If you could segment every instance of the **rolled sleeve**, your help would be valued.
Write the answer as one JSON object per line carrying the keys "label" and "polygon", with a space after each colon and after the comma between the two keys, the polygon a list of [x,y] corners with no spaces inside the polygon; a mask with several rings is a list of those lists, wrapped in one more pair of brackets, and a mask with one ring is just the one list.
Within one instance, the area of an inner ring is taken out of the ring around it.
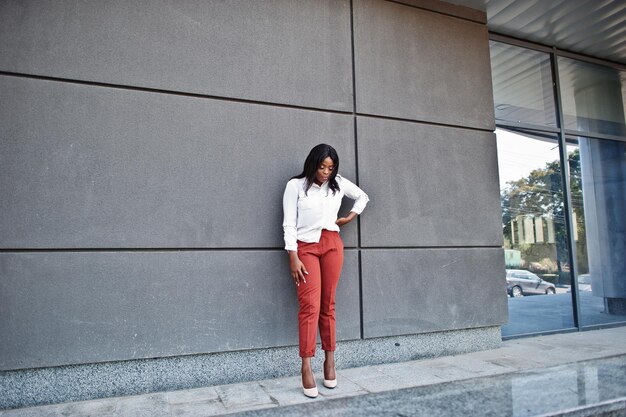
{"label": "rolled sleeve", "polygon": [[341,187],[345,195],[355,201],[353,206],[351,210],[357,214],[361,214],[369,201],[368,195],[361,189],[356,185],[350,181],[342,177]]}

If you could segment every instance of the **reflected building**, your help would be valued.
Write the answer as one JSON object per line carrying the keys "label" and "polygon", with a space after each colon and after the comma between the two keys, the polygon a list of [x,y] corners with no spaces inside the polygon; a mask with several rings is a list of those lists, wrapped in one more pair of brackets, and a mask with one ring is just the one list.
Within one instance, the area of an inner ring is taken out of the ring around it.
{"label": "reflected building", "polygon": [[547,243],[555,243],[555,233],[554,222],[552,218],[548,217],[528,215],[519,215],[513,220],[511,220],[510,228],[511,232],[509,241],[511,245],[522,244]]}

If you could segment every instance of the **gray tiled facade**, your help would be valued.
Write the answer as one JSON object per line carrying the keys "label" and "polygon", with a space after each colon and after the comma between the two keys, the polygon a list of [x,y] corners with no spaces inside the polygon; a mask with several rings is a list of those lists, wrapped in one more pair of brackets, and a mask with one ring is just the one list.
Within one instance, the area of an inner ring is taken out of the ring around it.
{"label": "gray tiled facade", "polygon": [[[502,249],[403,249],[393,250],[381,249],[377,250],[364,250],[362,254],[363,294],[363,323],[365,337],[377,337],[464,328],[473,328],[506,323],[507,308],[504,285],[498,286],[490,284],[499,280],[498,270],[504,267]],[[475,305],[481,305],[482,309],[476,309]],[[494,324],[494,316],[500,321]],[[451,302],[441,302],[443,298]]]}
{"label": "gray tiled facade", "polygon": [[490,130],[495,128],[489,54],[487,27],[483,24],[421,9],[407,9],[406,5],[375,0],[356,0],[354,4],[355,66],[358,112],[399,118]]}
{"label": "gray tiled facade", "polygon": [[[0,333],[4,335],[0,351],[2,369],[21,369],[26,364],[32,367],[56,366],[60,365],[171,356],[291,345],[297,338],[297,302],[292,282],[276,272],[277,265],[282,265],[284,251],[249,251],[86,252],[0,254],[4,274],[3,309],[11,312],[13,319],[0,321]],[[358,339],[360,335],[358,276],[358,253],[347,248],[341,282],[337,292],[338,340]]]}
{"label": "gray tiled facade", "polygon": [[302,2],[283,0],[264,1],[234,0],[226,2],[180,2],[169,0],[126,2],[122,0],[109,1],[104,5],[90,2],[70,1],[47,4],[32,0],[23,2],[1,2],[0,7],[0,70],[28,74],[206,95],[347,111],[352,111],[350,32],[350,3],[346,0],[313,0]]}
{"label": "gray tiled facade", "polygon": [[[30,248],[44,249],[67,248],[183,248],[281,247],[282,243],[282,200],[283,184],[267,178],[288,178],[301,170],[301,162],[292,156],[325,140],[332,143],[343,158],[342,173],[349,178],[355,177],[353,123],[351,116],[296,109],[184,97],[175,95],[3,76],[0,80],[3,101],[15,104],[0,108],[0,134],[4,137],[0,182],[1,189],[12,198],[4,201],[0,226],[0,247],[7,249]],[[354,247],[356,227],[352,227],[345,245]],[[261,209],[263,217],[255,215]]]}
{"label": "gray tiled facade", "polygon": [[[243,364],[258,349],[290,349],[297,345],[296,302],[282,240],[282,192],[288,179],[299,172],[309,148],[324,141],[336,147],[341,159],[340,174],[358,183],[372,198],[364,214],[341,232],[348,250],[337,297],[338,339],[365,349],[371,338],[411,335],[427,342],[432,334],[464,334],[453,346],[434,345],[428,354],[484,349],[500,342],[498,328],[506,319],[497,173],[487,27],[476,12],[432,1],[417,7],[379,0],[179,2],[23,2],[0,2],[0,229],[0,376],[9,385],[20,381],[21,372],[51,376],[80,364],[133,363],[148,358],[171,358],[152,378],[159,381],[177,371],[175,360],[195,354],[239,354]],[[164,387],[143,385],[144,393]],[[98,378],[113,378],[104,370]]]}
{"label": "gray tiled facade", "polygon": [[502,246],[501,225],[493,220],[500,217],[496,143],[494,133],[398,121],[359,117],[358,122],[358,147],[360,180],[371,185],[370,199],[375,202],[362,220],[362,245],[366,247],[399,247]]}

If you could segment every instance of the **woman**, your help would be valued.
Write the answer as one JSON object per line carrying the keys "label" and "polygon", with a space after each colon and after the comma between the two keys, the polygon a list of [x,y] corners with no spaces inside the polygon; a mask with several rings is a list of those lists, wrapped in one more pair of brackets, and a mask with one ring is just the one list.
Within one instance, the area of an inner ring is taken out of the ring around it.
{"label": "woman", "polygon": [[[350,222],[364,210],[369,198],[358,186],[338,175],[339,159],[334,147],[321,143],[313,148],[306,159],[302,173],[292,178],[287,184],[283,198],[284,219],[283,223],[285,247],[289,254],[291,275],[296,285],[299,304],[299,352],[302,359],[302,383],[304,394],[313,398],[317,396],[318,392],[311,366],[311,358],[315,354],[317,331],[319,325],[322,347],[325,352],[324,373],[324,387],[333,388],[337,386],[334,358],[335,343],[335,292],[339,279],[343,262],[343,243],[339,235],[340,227]],[[356,201],[347,217],[336,218],[344,195]]]}

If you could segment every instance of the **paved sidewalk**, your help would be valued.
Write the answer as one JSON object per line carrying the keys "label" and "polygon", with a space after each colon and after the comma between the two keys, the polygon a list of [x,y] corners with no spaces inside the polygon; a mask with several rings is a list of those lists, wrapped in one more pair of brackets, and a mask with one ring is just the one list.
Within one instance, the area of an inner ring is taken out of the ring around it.
{"label": "paved sidewalk", "polygon": [[[620,409],[626,409],[626,327],[508,340],[498,349],[439,358],[338,370],[339,387],[331,391],[321,385],[321,370],[317,375],[320,397],[308,400],[301,392],[299,376],[187,390],[0,411],[0,417],[79,416],[210,416],[243,412],[247,415],[337,415],[359,415],[366,410],[368,415],[458,415],[460,406],[465,417],[472,415],[538,415],[557,410],[576,410],[595,405]],[[468,391],[474,394],[467,398]],[[504,409],[496,410],[500,404]]]}

